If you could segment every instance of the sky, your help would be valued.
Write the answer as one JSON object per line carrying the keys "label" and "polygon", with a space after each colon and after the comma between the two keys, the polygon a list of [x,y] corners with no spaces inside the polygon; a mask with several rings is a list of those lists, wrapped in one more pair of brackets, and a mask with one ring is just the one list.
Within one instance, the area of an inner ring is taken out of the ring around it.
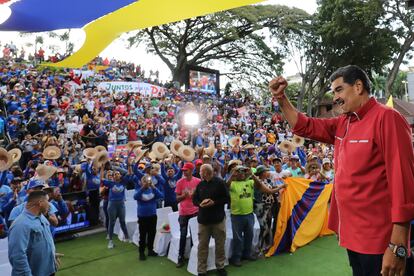
{"label": "sky", "polygon": [[[159,70],[161,82],[162,81],[170,80],[172,78],[169,70],[159,57],[147,53],[144,46],[140,46],[136,48],[127,49],[127,43],[122,39],[129,36],[125,34],[121,36],[121,38],[114,41],[99,55],[102,57],[115,58],[121,60],[134,62],[136,64],[140,64],[145,71],[149,72],[150,69],[154,71]],[[317,7],[316,0],[270,0],[262,2],[264,4],[277,4],[300,8],[310,13],[314,13]],[[30,50],[30,48],[26,46],[29,41],[33,43],[34,37],[22,37],[16,32],[0,32],[0,43],[3,45],[12,41],[17,45],[19,49],[24,46],[27,54]],[[71,40],[75,45],[75,50],[79,49],[83,43],[85,36],[82,30],[76,29],[71,31]],[[48,46],[52,45],[63,48],[62,44],[56,39],[53,40],[44,36],[45,44],[44,48],[47,54],[52,53]],[[296,67],[293,63],[285,60],[284,73],[287,76],[294,75],[297,71]],[[0,8],[0,23],[4,21],[1,16],[5,14]],[[221,68],[214,68],[219,70]]]}

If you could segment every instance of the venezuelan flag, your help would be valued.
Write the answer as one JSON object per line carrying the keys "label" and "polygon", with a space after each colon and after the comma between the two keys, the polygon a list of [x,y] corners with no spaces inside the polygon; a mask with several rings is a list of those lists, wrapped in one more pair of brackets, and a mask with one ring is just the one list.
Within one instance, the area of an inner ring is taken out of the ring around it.
{"label": "venezuelan flag", "polygon": [[330,198],[333,186],[332,184],[314,181],[302,178],[288,178],[284,181],[288,186],[282,195],[282,199],[277,221],[277,225],[274,239],[274,243],[266,255],[268,257],[287,251],[294,252],[297,248],[305,245],[320,236],[329,235],[334,233],[327,228],[328,214],[328,202]]}

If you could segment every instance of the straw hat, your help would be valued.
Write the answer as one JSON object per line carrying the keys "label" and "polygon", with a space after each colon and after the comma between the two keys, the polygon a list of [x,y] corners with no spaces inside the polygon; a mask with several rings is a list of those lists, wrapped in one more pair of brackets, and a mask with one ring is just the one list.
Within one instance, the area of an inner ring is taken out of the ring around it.
{"label": "straw hat", "polygon": [[302,137],[295,135],[294,135],[292,139],[292,142],[295,147],[300,147],[304,145],[305,141],[306,140]]}
{"label": "straw hat", "polygon": [[106,150],[104,151],[97,152],[97,153],[93,162],[93,165],[98,168],[103,167],[101,166],[108,162],[109,158],[108,157],[108,153]]}
{"label": "straw hat", "polygon": [[184,146],[182,142],[180,140],[176,139],[177,140],[173,140],[170,146],[170,149],[173,154],[177,156],[180,156],[180,153],[179,152],[180,148]]}
{"label": "straw hat", "polygon": [[148,158],[152,159],[151,160],[151,162],[158,160],[157,159],[157,155],[152,151],[148,154]]}
{"label": "straw hat", "polygon": [[95,148],[87,148],[83,150],[83,156],[88,159],[95,159],[96,156],[98,152],[97,151]]}
{"label": "straw hat", "polygon": [[57,168],[53,166],[49,166],[42,164],[41,164],[36,167],[36,171],[38,178],[39,178],[45,181],[49,179],[55,172],[56,174]]}
{"label": "straw hat", "polygon": [[49,95],[53,97],[54,96],[56,95],[56,91],[53,87],[51,90],[50,88]]}
{"label": "straw hat", "polygon": [[152,151],[158,160],[159,159],[163,159],[168,156],[170,152],[168,148],[165,144],[160,142],[155,142],[152,147]]}
{"label": "straw hat", "polygon": [[238,136],[236,136],[232,137],[230,140],[229,138],[228,144],[232,147],[236,146],[237,145],[241,146],[243,141],[242,142],[242,138]]}
{"label": "straw hat", "polygon": [[99,153],[107,150],[106,149],[104,146],[100,145],[96,146],[94,149]]}
{"label": "straw hat", "polygon": [[22,153],[20,149],[19,148],[15,148],[9,151],[8,152],[11,157],[12,157],[12,162],[15,163],[19,161],[22,155]]}
{"label": "straw hat", "polygon": [[61,150],[56,146],[49,146],[44,149],[43,154],[44,159],[48,159],[53,160],[59,159],[61,155]]}
{"label": "straw hat", "polygon": [[138,160],[142,158],[148,150],[149,149],[144,149],[144,150],[140,148],[138,148],[134,150],[134,153],[136,157],[136,160]]}
{"label": "straw hat", "polygon": [[247,150],[251,149],[255,149],[255,146],[251,144],[248,144],[244,146],[244,149]]}
{"label": "straw hat", "polygon": [[291,141],[285,140],[278,145],[280,146],[278,146],[281,151],[285,153],[292,153],[296,148],[294,144]]}
{"label": "straw hat", "polygon": [[8,170],[13,164],[13,159],[11,155],[3,148],[0,148],[0,172]]}
{"label": "straw hat", "polygon": [[136,148],[141,147],[143,146],[142,141],[131,141],[127,143],[126,148],[130,151],[135,149]]}
{"label": "straw hat", "polygon": [[216,152],[216,150],[213,143],[210,143],[208,148],[204,149],[204,154],[210,156],[208,157],[213,157]]}
{"label": "straw hat", "polygon": [[228,167],[229,167],[233,165],[242,165],[242,161],[240,160],[231,160],[228,165]]}
{"label": "straw hat", "polygon": [[195,152],[193,148],[189,146],[181,146],[179,150],[179,156],[186,161],[189,162],[193,161],[195,157]]}

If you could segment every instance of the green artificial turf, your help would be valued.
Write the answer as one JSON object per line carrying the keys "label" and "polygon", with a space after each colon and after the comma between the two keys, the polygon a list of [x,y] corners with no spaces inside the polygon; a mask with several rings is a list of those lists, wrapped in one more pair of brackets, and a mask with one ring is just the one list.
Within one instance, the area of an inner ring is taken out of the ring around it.
{"label": "green artificial turf", "polygon": [[[175,265],[165,257],[150,257],[144,262],[138,260],[138,254],[136,245],[123,243],[116,239],[114,249],[107,249],[107,242],[105,239],[105,234],[102,233],[69,241],[61,242],[56,245],[57,252],[66,254],[62,259],[62,266],[57,275],[68,276],[79,275],[114,275],[118,276],[139,275],[149,275],[153,276],[162,275],[170,276],[179,275],[190,275],[186,270],[186,266],[179,269],[175,268]],[[297,250],[294,254],[285,254],[253,262],[246,262],[239,268],[228,266],[226,268],[230,275],[252,275],[256,276],[267,275],[290,275],[309,276],[316,275],[320,276],[327,275],[351,275],[351,270],[347,263],[346,251],[338,246],[335,236],[331,236],[317,239],[310,244]],[[210,275],[215,275],[215,272],[209,272]]]}

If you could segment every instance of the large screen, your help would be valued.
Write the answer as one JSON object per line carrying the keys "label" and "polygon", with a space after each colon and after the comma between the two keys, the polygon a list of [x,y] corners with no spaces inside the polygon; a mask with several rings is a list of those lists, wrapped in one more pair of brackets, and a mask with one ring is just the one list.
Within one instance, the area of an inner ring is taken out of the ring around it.
{"label": "large screen", "polygon": [[187,90],[193,92],[198,92],[212,94],[219,94],[219,71],[201,67],[190,66],[188,69],[188,75]]}

